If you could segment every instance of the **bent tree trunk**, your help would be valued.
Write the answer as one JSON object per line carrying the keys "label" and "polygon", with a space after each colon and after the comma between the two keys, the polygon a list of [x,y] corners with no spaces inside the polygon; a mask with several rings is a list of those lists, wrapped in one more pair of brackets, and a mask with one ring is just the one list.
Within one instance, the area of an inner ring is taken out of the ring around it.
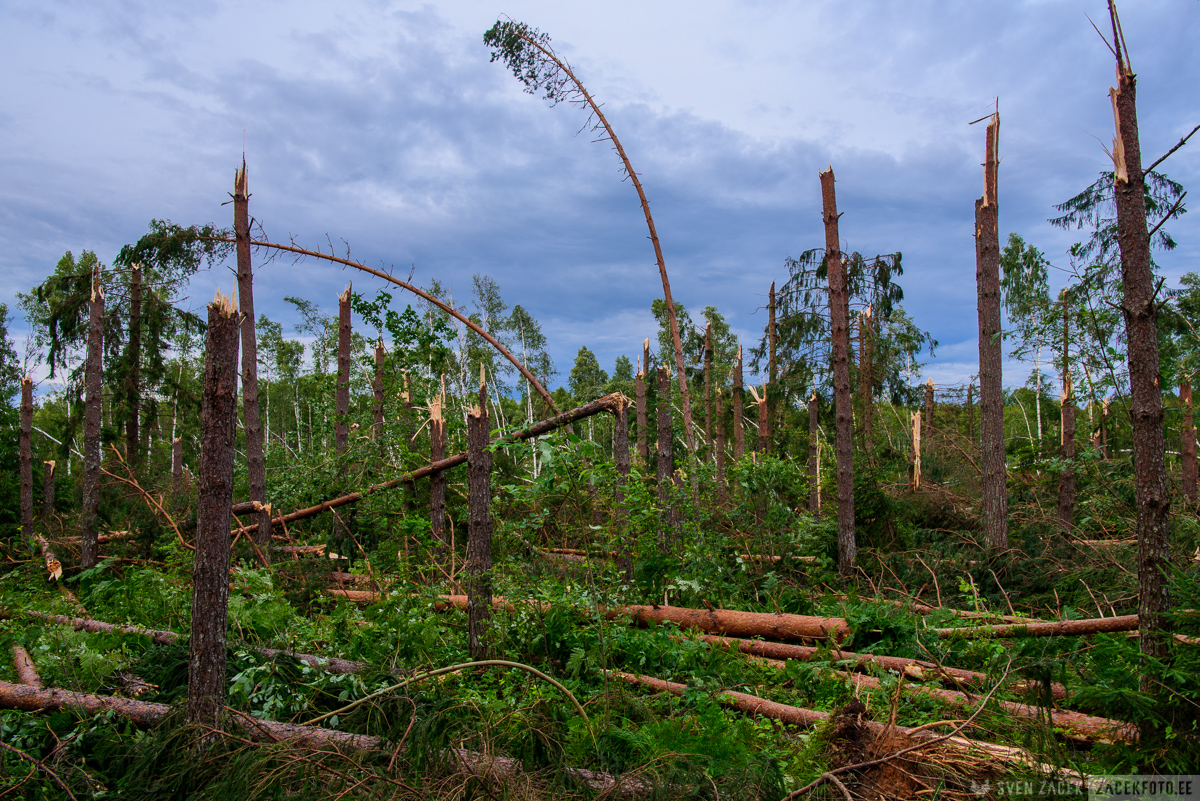
{"label": "bent tree trunk", "polygon": [[234,216],[239,304],[242,315],[241,333],[243,409],[247,467],[248,499],[264,505],[264,509],[255,515],[259,525],[252,539],[261,560],[270,561],[271,510],[266,506],[264,443],[257,378],[256,320],[254,306],[246,166],[243,158],[242,167],[235,173]]}
{"label": "bent tree trunk", "polygon": [[99,269],[93,273],[92,289],[90,297],[87,357],[85,371],[85,425],[83,461],[84,475],[81,527],[81,566],[86,569],[95,567],[97,563],[97,530],[99,499],[99,481],[101,461],[100,447],[101,425],[104,296],[99,286]]}
{"label": "bent tree trunk", "polygon": [[840,249],[839,230],[839,216],[836,206],[834,173],[831,168],[820,174],[823,206],[831,315],[836,431],[836,454],[838,529],[838,563],[840,575],[849,576],[854,569],[856,556],[853,461],[853,431],[849,360],[849,305],[845,270]]}
{"label": "bent tree trunk", "polygon": [[[1132,438],[1137,513],[1140,643],[1142,656],[1165,658],[1168,652],[1167,619],[1170,603],[1167,571],[1170,561],[1169,534],[1169,498],[1166,478],[1162,399],[1159,384],[1158,315],[1146,215],[1144,175],[1141,163],[1137,116],[1135,75],[1121,55],[1126,52],[1115,9],[1109,1],[1117,59],[1117,88],[1110,90],[1116,128],[1113,149],[1116,210],[1123,290],[1122,310],[1126,329],[1131,396]],[[1141,675],[1141,690],[1158,694],[1158,683],[1147,664]]]}
{"label": "bent tree trunk", "polygon": [[240,319],[235,304],[219,294],[208,308],[208,324],[201,418],[201,436],[197,535],[192,578],[193,586],[191,633],[189,648],[187,715],[188,722],[217,725],[224,709],[226,666],[226,638],[230,560],[230,537],[229,522],[232,512],[233,474],[237,403],[237,362]]}
{"label": "bent tree trunk", "polygon": [[1007,548],[1007,509],[1003,414],[1001,319],[997,186],[999,116],[994,113],[987,129],[984,196],[975,203],[980,370],[980,406],[982,461],[982,523],[987,548],[998,551]]}

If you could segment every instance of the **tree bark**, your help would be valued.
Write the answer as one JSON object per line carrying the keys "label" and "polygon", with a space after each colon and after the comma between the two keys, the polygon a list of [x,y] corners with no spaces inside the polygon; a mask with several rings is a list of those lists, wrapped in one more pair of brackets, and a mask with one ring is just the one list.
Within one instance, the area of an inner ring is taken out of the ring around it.
{"label": "tree bark", "polygon": [[967,388],[966,397],[967,437],[974,445],[975,425],[975,409],[973,399],[973,392],[974,388],[973,383],[969,383]]}
{"label": "tree bark", "polygon": [[961,637],[1002,638],[1042,636],[1073,636],[1100,633],[1134,631],[1139,629],[1139,615],[1127,615],[1106,618],[1023,624],[1005,624],[989,626],[978,626],[932,629],[936,635],[943,638]]}
{"label": "tree bark", "polygon": [[613,445],[614,451],[614,464],[617,476],[614,491],[615,518],[617,541],[621,543],[618,563],[625,571],[626,581],[631,582],[633,578],[632,555],[637,541],[628,527],[628,516],[624,507],[626,489],[630,473],[630,453],[628,431],[628,402],[621,402],[615,417]]}
{"label": "tree bark", "polygon": [[819,471],[818,455],[819,439],[818,412],[818,395],[814,391],[808,402],[809,439],[808,450],[809,508],[815,518],[820,516]]}
{"label": "tree bark", "polygon": [[840,249],[839,220],[836,204],[834,173],[831,168],[820,174],[825,232],[832,329],[832,343],[836,423],[836,456],[838,523],[838,567],[842,576],[849,576],[854,569],[856,556],[853,457],[853,419],[849,364],[849,309],[845,270]]}
{"label": "tree bark", "polygon": [[219,295],[208,308],[208,324],[201,418],[201,436],[197,535],[192,576],[193,589],[187,706],[188,722],[217,726],[222,717],[225,699],[226,643],[230,558],[230,520],[232,504],[237,397],[239,315],[234,302]]}
{"label": "tree bark", "polygon": [[31,378],[27,375],[21,379],[21,402],[19,424],[19,470],[21,526],[25,537],[34,539],[34,515],[32,467],[32,418],[33,412],[32,393],[33,383]]}
{"label": "tree bark", "polygon": [[[1118,239],[1121,262],[1123,293],[1122,308],[1126,330],[1131,397],[1132,439],[1137,513],[1140,640],[1140,652],[1146,657],[1167,658],[1170,598],[1167,574],[1170,565],[1169,518],[1170,501],[1166,479],[1163,407],[1159,383],[1158,308],[1146,217],[1145,184],[1141,160],[1136,104],[1136,80],[1131,68],[1120,55],[1125,52],[1115,8],[1110,0],[1109,6],[1117,55],[1117,88],[1110,90],[1116,127],[1113,149]],[[1162,691],[1148,668],[1142,669],[1141,690],[1157,695]]]}
{"label": "tree bark", "polygon": [[93,274],[93,284],[90,296],[87,359],[85,369],[85,423],[83,465],[84,472],[81,526],[81,566],[85,569],[95,567],[97,563],[97,530],[99,499],[99,482],[101,459],[100,449],[102,400],[103,332],[104,297],[99,285],[99,274],[98,269]]}
{"label": "tree bark", "polygon": [[141,264],[135,264],[131,266],[129,328],[126,356],[128,363],[125,392],[127,397],[128,415],[126,422],[126,450],[125,457],[130,468],[135,470],[140,462],[139,434],[140,412],[141,312],[143,288],[143,269]]}
{"label": "tree bark", "polygon": [[[448,548],[446,532],[446,504],[445,493],[446,481],[444,473],[440,471],[430,475],[430,500],[431,532],[436,552],[444,556]],[[431,403],[430,432],[430,457],[433,464],[445,458],[446,435],[443,411],[443,400],[440,396]]]}
{"label": "tree bark", "polygon": [[987,128],[984,196],[975,203],[980,369],[980,396],[982,467],[981,505],[983,534],[988,549],[997,551],[1007,549],[1007,507],[1003,412],[1001,319],[997,185],[999,116],[994,113]]}
{"label": "tree bark", "polygon": [[705,328],[704,373],[705,413],[705,429],[708,458],[711,459],[714,444],[713,421],[713,400],[711,375],[712,371],[712,341],[711,322]]}
{"label": "tree bark", "polygon": [[1180,400],[1182,408],[1181,443],[1182,490],[1185,501],[1189,506],[1194,507],[1197,501],[1197,443],[1195,431],[1190,377],[1185,376],[1181,381],[1180,390]]}
{"label": "tree bark", "polygon": [[52,460],[43,462],[43,494],[42,513],[43,527],[48,535],[55,505],[56,485],[56,462]]}
{"label": "tree bark", "polygon": [[264,505],[263,510],[255,515],[259,526],[252,538],[259,558],[269,564],[270,556],[270,538],[272,531],[270,508],[266,506],[265,467],[263,428],[260,412],[259,391],[257,376],[257,348],[248,202],[247,166],[243,157],[243,164],[235,174],[235,188],[233,197],[239,307],[242,314],[241,335],[242,392],[247,471],[248,499]]}
{"label": "tree bark", "polygon": [[491,482],[490,478],[491,452],[487,449],[489,444],[489,421],[486,403],[486,385],[481,382],[479,406],[469,412],[467,420],[468,455],[468,538],[465,581],[468,598],[468,648],[472,660],[488,659],[492,649],[489,627],[492,601],[492,539],[493,527],[490,508]]}
{"label": "tree bark", "polygon": [[933,418],[935,407],[935,389],[933,379],[928,378],[925,391],[924,420],[924,426],[928,433],[932,436],[933,428]]}
{"label": "tree bark", "polygon": [[335,450],[340,457],[348,450],[349,418],[350,351],[351,347],[351,287],[349,284],[346,289],[339,297],[339,321],[337,362],[338,368],[336,391]]}
{"label": "tree bark", "polygon": [[921,459],[922,441],[922,420],[920,412],[914,411],[912,415],[912,453],[911,470],[912,474],[911,487],[913,491],[920,489],[922,463]]}
{"label": "tree bark", "polygon": [[726,434],[724,422],[724,409],[718,392],[716,402],[718,406],[715,441],[716,479],[717,483],[716,490],[717,501],[719,505],[725,505],[727,498],[726,465]]}
{"label": "tree bark", "polygon": [[732,380],[734,451],[734,461],[741,461],[745,454],[745,442],[743,416],[744,398],[742,359],[742,348],[739,346],[735,363],[733,367]]}
{"label": "tree bark", "polygon": [[761,454],[766,455],[770,452],[770,428],[768,394],[768,385],[764,383],[762,397],[758,404],[758,415],[759,435],[758,450]]}
{"label": "tree bark", "polygon": [[874,409],[873,404],[873,311],[869,305],[859,316],[859,398],[862,408],[860,423],[862,443],[869,452],[874,449],[873,426]]}
{"label": "tree bark", "polygon": [[671,377],[665,364],[657,369],[657,385],[658,399],[656,412],[657,428],[657,493],[659,506],[664,516],[664,524],[660,530],[660,550],[665,554],[671,550],[675,538],[670,523],[673,513],[674,502],[673,493],[673,441],[671,399]]}
{"label": "tree bark", "polygon": [[383,340],[379,340],[376,344],[374,359],[375,369],[373,380],[374,413],[373,438],[382,445],[382,437],[384,422],[384,392],[383,371],[385,359],[385,352]]}
{"label": "tree bark", "polygon": [[1063,464],[1059,478],[1058,517],[1064,531],[1068,531],[1074,524],[1074,516],[1076,481],[1076,472],[1074,468],[1074,460],[1076,456],[1076,408],[1074,402],[1069,357],[1069,311],[1065,291],[1062,298],[1063,324],[1062,380],[1061,413],[1061,437],[1060,454]]}
{"label": "tree bark", "polygon": [[182,489],[183,481],[183,460],[182,437],[175,437],[172,443],[172,468],[173,488],[177,493]]}

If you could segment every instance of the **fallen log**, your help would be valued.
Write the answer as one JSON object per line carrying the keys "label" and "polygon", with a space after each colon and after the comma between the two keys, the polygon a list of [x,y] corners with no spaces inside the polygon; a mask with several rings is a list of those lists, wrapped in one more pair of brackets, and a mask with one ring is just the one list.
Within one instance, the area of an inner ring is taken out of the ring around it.
{"label": "fallen log", "polygon": [[[26,616],[93,633],[114,633],[149,637],[155,644],[166,645],[178,642],[182,636],[172,631],[151,629],[135,626],[117,625],[89,618],[76,618],[49,614],[33,610],[24,610]],[[370,670],[374,667],[368,663],[263,647],[251,647],[255,651],[268,659],[283,655],[294,658],[314,668],[335,674],[345,674],[358,673]],[[17,619],[17,615],[0,609],[0,619]],[[389,672],[395,675],[407,675],[408,670],[394,669]]]}
{"label": "fallen log", "polygon": [[[1129,723],[1067,710],[1043,710],[1038,707],[1011,701],[995,700],[998,709],[1017,717],[1040,719],[1048,716],[1052,726],[1062,729],[1069,738],[1091,742],[1136,742],[1138,738],[1137,727]],[[905,689],[912,692],[931,696],[957,707],[973,707],[980,701],[979,697],[956,691],[911,684],[905,684]],[[859,674],[846,674],[854,685],[861,688],[878,689],[882,684],[876,677]]]}
{"label": "fallen log", "polygon": [[[968,752],[976,756],[983,755],[1008,764],[1031,767],[1044,773],[1054,773],[1059,769],[1040,763],[1034,755],[1023,749],[954,736],[946,738],[932,731],[899,726],[891,726],[876,721],[864,720],[861,724],[876,735],[900,734],[919,742],[941,741],[946,747]],[[797,707],[770,701],[754,695],[733,691],[723,691],[717,699],[722,705],[751,715],[755,715],[806,728],[822,723],[832,717],[831,713]],[[629,683],[680,696],[690,688],[686,685],[647,676],[616,672],[617,676]],[[1075,783],[1084,778],[1076,773],[1066,773],[1067,779]]]}
{"label": "fallen log", "polygon": [[[93,716],[111,710],[144,728],[149,728],[167,716],[174,708],[168,705],[125,698],[73,692],[57,688],[40,688],[0,681],[0,707],[30,712],[74,709]],[[264,720],[235,712],[228,720],[243,722],[242,735],[253,741],[274,743],[282,741],[312,749],[335,747],[358,751],[395,750],[379,737]],[[521,761],[511,758],[481,754],[463,749],[448,749],[445,753],[461,769],[476,777],[494,780],[510,778],[524,772]],[[576,768],[565,768],[564,772],[593,791],[626,794],[644,793],[652,789],[649,782],[636,778],[628,778]]]}
{"label": "fallen log", "polygon": [[[838,651],[830,652],[818,647],[733,638],[701,634],[700,639],[708,644],[728,646],[746,654],[774,660],[796,659],[802,661],[810,661],[825,653],[838,662],[852,660],[855,667],[860,668],[873,664],[919,681],[931,680],[961,686],[985,687],[989,677],[981,672],[942,666],[932,662],[908,658]],[[1062,699],[1067,697],[1066,687],[1058,683],[1053,683],[1050,688],[1054,698]],[[1019,682],[1013,685],[1015,689],[1023,691],[1033,689],[1037,686],[1027,682]]]}
{"label": "fallen log", "polygon": [[61,578],[62,574],[62,565],[51,549],[49,544],[43,535],[35,529],[32,533],[33,539],[38,543],[49,575],[49,580],[57,580]]}
{"label": "fallen log", "polygon": [[1117,617],[1022,624],[1013,624],[931,629],[940,637],[989,637],[1004,638],[1046,636],[1070,636],[1132,631],[1138,629],[1138,615],[1117,616]]}
{"label": "fallen log", "polygon": [[[836,643],[844,640],[850,633],[847,622],[841,618],[827,618],[779,613],[765,613],[718,609],[697,609],[667,606],[630,605],[621,607],[605,608],[600,610],[608,620],[627,617],[640,624],[663,623],[674,623],[682,629],[693,629],[712,634],[722,634],[732,636],[760,636],[791,640],[818,639],[833,639]],[[466,609],[466,596],[439,596],[440,602]],[[510,602],[497,596],[492,604],[512,608]],[[330,590],[331,594],[351,597],[349,590]]]}
{"label": "fallen log", "polygon": [[[1006,615],[996,613],[961,610],[944,607],[936,607],[914,600],[878,598],[858,598],[860,602],[885,604],[909,610],[918,615],[926,615],[938,612],[943,612],[966,619],[997,620],[1009,623],[1039,623],[1044,621],[1020,616]],[[833,597],[842,601],[851,601],[851,597],[836,593]]]}
{"label": "fallen log", "polygon": [[[367,487],[362,490],[332,499],[273,519],[273,523],[285,524],[310,517],[349,504],[356,503],[372,495],[455,467],[466,463],[468,454],[464,451],[447,458],[434,462],[390,480]],[[604,412],[616,415],[629,401],[621,393],[616,392],[538,423],[526,429],[499,437],[488,444],[491,449],[505,444],[533,438],[546,434],[579,420]],[[254,523],[234,530],[231,535],[247,534],[257,530],[258,524]]]}
{"label": "fallen log", "polygon": [[37,688],[44,687],[36,668],[27,651],[21,645],[12,645],[14,669],[18,679],[21,684]]}

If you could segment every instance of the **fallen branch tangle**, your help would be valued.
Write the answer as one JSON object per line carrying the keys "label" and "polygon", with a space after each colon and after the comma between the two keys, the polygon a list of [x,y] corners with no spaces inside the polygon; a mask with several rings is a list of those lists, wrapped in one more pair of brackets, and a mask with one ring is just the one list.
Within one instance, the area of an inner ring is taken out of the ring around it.
{"label": "fallen branch tangle", "polygon": [[[274,522],[284,524],[303,519],[349,504],[356,503],[373,494],[442,472],[466,463],[468,454],[464,451],[409,472],[388,481],[373,485],[362,490],[275,518]],[[491,447],[534,438],[561,428],[573,422],[605,412],[615,415],[619,414],[630,402],[618,391],[514,433],[502,436],[490,442]],[[244,534],[256,531],[258,524],[252,524],[233,530],[232,535]]]}

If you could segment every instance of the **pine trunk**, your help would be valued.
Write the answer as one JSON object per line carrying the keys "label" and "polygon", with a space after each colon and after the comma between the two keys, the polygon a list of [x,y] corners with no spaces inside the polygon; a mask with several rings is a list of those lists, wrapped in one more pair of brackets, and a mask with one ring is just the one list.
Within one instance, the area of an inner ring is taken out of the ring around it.
{"label": "pine trunk", "polygon": [[[772,394],[778,390],[778,364],[777,309],[775,283],[773,280],[769,289],[768,308],[768,373],[769,389]],[[769,419],[774,420],[778,416],[778,399],[772,399],[769,404]],[[780,424],[784,424],[781,419]]]}
{"label": "pine trunk", "polygon": [[732,380],[734,451],[734,461],[741,461],[745,454],[745,442],[743,417],[744,397],[742,361],[742,350],[739,346],[735,363],[733,367]]}
{"label": "pine trunk", "polygon": [[130,286],[130,303],[128,340],[126,354],[127,368],[125,393],[128,406],[126,425],[126,462],[135,470],[140,461],[139,438],[140,394],[141,311],[143,287],[143,272],[142,265],[136,264],[131,267]]}
{"label": "pine trunk", "polygon": [[969,440],[974,444],[975,426],[975,408],[973,400],[973,394],[974,388],[973,383],[969,383],[966,392],[966,406],[967,428],[966,434]]}
{"label": "pine trunk", "polygon": [[84,472],[81,526],[81,566],[86,569],[95,567],[97,563],[97,533],[99,498],[99,481],[101,461],[101,436],[104,296],[99,287],[98,269],[93,275],[93,287],[90,295],[87,359],[85,369],[85,421],[83,467]]}
{"label": "pine trunk", "polygon": [[247,469],[248,500],[263,503],[263,509],[255,515],[259,526],[252,538],[260,560],[270,563],[271,509],[266,504],[264,439],[260,411],[257,362],[256,321],[254,302],[246,164],[243,159],[243,165],[235,174],[234,210],[239,308],[242,314],[241,333],[242,393]]}
{"label": "pine trunk", "polygon": [[[435,546],[435,551],[444,556],[448,548],[446,533],[446,506],[445,493],[446,481],[444,473],[438,472],[430,475],[430,507],[431,533]],[[430,430],[430,459],[435,463],[445,458],[446,436],[441,397],[431,403]]]}
{"label": "pine trunk", "polygon": [[816,518],[820,516],[818,451],[819,443],[818,408],[818,397],[814,391],[808,402],[809,441],[808,448],[808,461],[807,465],[809,482],[809,509]]}
{"label": "pine trunk", "polygon": [[1194,507],[1197,501],[1197,441],[1195,432],[1192,399],[1192,389],[1189,376],[1181,379],[1180,392],[1180,401],[1182,409],[1181,442],[1182,492],[1187,505]]}
{"label": "pine trunk", "polygon": [[1076,481],[1076,474],[1073,463],[1076,456],[1076,408],[1074,402],[1069,356],[1069,316],[1068,301],[1065,292],[1062,299],[1063,323],[1062,379],[1061,416],[1061,435],[1060,456],[1064,463],[1059,478],[1058,517],[1064,531],[1068,531],[1074,524],[1074,516]]}
{"label": "pine trunk", "polygon": [[633,580],[632,555],[637,540],[628,528],[628,516],[624,507],[626,489],[630,473],[630,453],[628,431],[628,401],[621,403],[615,417],[613,442],[615,471],[617,475],[613,500],[614,504],[616,536],[621,548],[619,561],[628,582]]}
{"label": "pine trunk", "polygon": [[874,449],[873,430],[873,320],[871,307],[867,307],[859,316],[859,399],[863,410],[860,418],[861,436],[864,447],[869,451]]}
{"label": "pine trunk", "polygon": [[999,551],[1007,548],[1007,508],[1003,410],[1001,321],[997,185],[999,116],[994,113],[987,129],[984,196],[975,202],[980,369],[980,400],[982,467],[981,503],[983,532],[986,545],[991,550]]}
{"label": "pine trunk", "polygon": [[839,220],[836,204],[834,173],[831,168],[820,174],[825,232],[831,315],[836,431],[836,464],[838,520],[838,568],[842,576],[849,576],[854,571],[856,555],[853,456],[853,418],[849,363],[849,305],[845,270],[840,249]]}
{"label": "pine trunk", "polygon": [[374,358],[375,370],[373,379],[374,413],[373,438],[382,446],[382,438],[384,422],[384,389],[383,374],[385,358],[384,342],[380,340],[376,345]]}
{"label": "pine trunk", "polygon": [[758,405],[758,413],[759,435],[758,452],[766,456],[770,450],[770,432],[769,407],[767,395],[768,389],[768,385],[764,384],[763,389],[763,394]]}
{"label": "pine trunk", "polygon": [[657,373],[657,385],[658,399],[656,412],[657,424],[657,493],[659,506],[664,512],[664,525],[660,532],[660,550],[666,554],[672,546],[674,537],[672,533],[668,533],[673,512],[673,441],[671,403],[671,377],[666,366],[659,366]]}
{"label": "pine trunk", "polygon": [[[1164,418],[1159,376],[1158,308],[1146,215],[1144,175],[1141,164],[1136,104],[1136,86],[1134,72],[1119,57],[1117,61],[1117,88],[1110,91],[1117,129],[1113,150],[1115,166],[1115,195],[1123,290],[1123,311],[1128,345],[1135,494],[1137,508],[1140,644],[1142,655],[1167,658],[1170,599],[1167,577],[1170,569],[1169,514],[1170,503],[1165,468]],[[1141,676],[1141,691],[1159,695],[1158,681],[1147,669]],[[1123,36],[1114,36],[1118,54],[1123,52]],[[1110,0],[1114,31],[1119,30],[1116,13]]]}
{"label": "pine trunk", "polygon": [[714,440],[713,425],[713,401],[711,375],[712,371],[712,341],[711,324],[706,324],[705,334],[704,369],[705,415],[705,427],[708,458],[712,458]]}
{"label": "pine trunk", "polygon": [[219,295],[208,308],[208,325],[202,402],[197,533],[192,578],[193,589],[187,701],[188,722],[218,726],[225,704],[227,614],[230,571],[230,521],[232,510],[234,463],[234,441],[236,429],[239,328],[240,323],[237,309],[231,301]]}
{"label": "pine trunk", "polygon": [[348,448],[349,426],[350,351],[351,347],[351,288],[349,285],[339,297],[339,319],[337,364],[338,368],[335,403],[335,452],[340,456],[344,454]]}
{"label": "pine trunk", "polygon": [[489,441],[489,420],[486,405],[486,385],[481,385],[479,406],[469,412],[467,422],[468,454],[468,540],[466,560],[466,586],[468,598],[468,647],[471,660],[488,659],[491,652],[491,641],[489,629],[492,600],[492,522],[490,510],[491,483],[490,479],[491,453],[488,449]]}
{"label": "pine trunk", "polygon": [[27,375],[21,381],[21,402],[19,422],[19,469],[21,525],[24,536],[28,538],[34,538],[34,515],[32,465],[32,421],[33,411],[32,392],[33,386],[32,379]]}
{"label": "pine trunk", "polygon": [[726,468],[726,435],[724,422],[723,409],[720,399],[720,394],[718,393],[716,402],[718,407],[716,426],[715,444],[716,478],[717,484],[716,489],[717,501],[719,505],[724,505],[727,499]]}

